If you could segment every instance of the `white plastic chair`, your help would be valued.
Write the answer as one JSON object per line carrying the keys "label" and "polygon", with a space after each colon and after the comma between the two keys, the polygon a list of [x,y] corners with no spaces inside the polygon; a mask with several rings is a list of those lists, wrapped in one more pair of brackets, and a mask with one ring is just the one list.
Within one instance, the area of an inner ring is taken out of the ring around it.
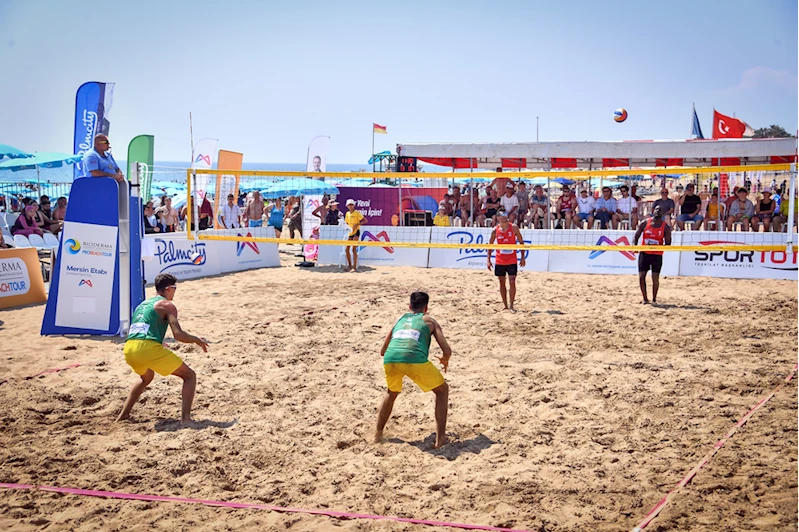
{"label": "white plastic chair", "polygon": [[8,225],[4,214],[0,214],[0,229],[8,228]]}
{"label": "white plastic chair", "polygon": [[25,235],[21,235],[17,234],[19,235],[14,235],[14,241],[15,247],[20,248],[29,248],[34,247],[30,243],[28,239]]}
{"label": "white plastic chair", "polygon": [[57,251],[60,246],[59,238],[50,233],[44,233],[44,242],[46,247],[53,249]]}
{"label": "white plastic chair", "polygon": [[19,213],[8,212],[3,215],[0,215],[0,216],[4,216],[6,225],[10,228],[13,227],[13,226],[17,219],[20,214],[21,213]]}
{"label": "white plastic chair", "polygon": [[28,238],[30,245],[34,247],[38,250],[49,250],[50,248],[46,244],[42,236],[35,234],[31,234]]}
{"label": "white plastic chair", "polygon": [[10,231],[7,227],[0,227],[0,231],[2,234],[5,242],[11,245],[15,244],[14,243],[14,239]]}

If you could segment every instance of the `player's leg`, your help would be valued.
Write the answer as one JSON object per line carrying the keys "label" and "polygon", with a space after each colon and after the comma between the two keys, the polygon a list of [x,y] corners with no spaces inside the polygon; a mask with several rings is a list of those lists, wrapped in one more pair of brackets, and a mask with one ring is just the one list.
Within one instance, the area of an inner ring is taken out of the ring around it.
{"label": "player's leg", "polygon": [[659,286],[659,272],[654,272],[653,270],[652,274],[653,288],[653,295],[652,302],[653,304],[657,303],[657,297]]}
{"label": "player's leg", "polygon": [[191,423],[191,409],[196,389],[196,373],[184,363],[171,374],[179,377],[183,380],[182,397],[182,402],[181,423],[186,424]]}
{"label": "player's leg", "polygon": [[638,261],[639,279],[639,286],[643,297],[642,304],[648,304],[648,300],[646,282],[646,276],[649,269],[648,260],[647,254],[643,253],[639,253]]}
{"label": "player's leg", "polygon": [[352,266],[353,271],[356,271],[358,266],[358,251],[357,247],[353,246],[352,250],[353,254],[353,268]]}
{"label": "player's leg", "polygon": [[446,382],[431,390],[435,393],[436,399],[435,408],[436,430],[436,442],[433,448],[439,448],[446,444],[448,441],[446,434],[446,428],[448,404],[448,385]]}
{"label": "player's leg", "polygon": [[391,415],[394,403],[400,392],[393,392],[389,390],[385,396],[381,404],[378,415],[377,426],[375,434],[375,443],[379,443],[383,437],[383,431],[387,422]]}
{"label": "player's leg", "polygon": [[351,251],[352,247],[350,246],[345,246],[345,250],[347,262],[348,270],[351,270],[352,268]]}
{"label": "player's leg", "polygon": [[516,275],[508,275],[509,287],[509,301],[510,299],[509,309],[515,313],[514,304],[516,292]]}
{"label": "player's leg", "polygon": [[122,421],[129,418],[133,407],[138,400],[140,396],[154,378],[154,373],[152,369],[148,369],[143,375],[140,375],[140,381],[135,384],[130,391],[122,410],[118,416],[117,421]]}
{"label": "player's leg", "polygon": [[506,281],[505,276],[504,269],[498,265],[494,266],[496,273],[497,268],[500,268],[501,275],[498,275],[500,292],[502,301],[505,309],[508,309],[507,296]]}

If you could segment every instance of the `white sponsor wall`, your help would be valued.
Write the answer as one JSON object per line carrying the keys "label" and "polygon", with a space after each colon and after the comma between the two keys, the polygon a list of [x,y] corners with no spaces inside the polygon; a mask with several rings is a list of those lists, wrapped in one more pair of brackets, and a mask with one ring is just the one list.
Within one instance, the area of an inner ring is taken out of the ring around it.
{"label": "white sponsor wall", "polygon": [[[679,275],[736,278],[763,278],[797,280],[797,253],[788,254],[784,251],[765,252],[755,251],[697,251],[693,252],[680,252]],[[785,235],[777,233],[697,232],[683,232],[682,237],[682,245],[714,246],[725,245],[784,245]]]}
{"label": "white sponsor wall", "polygon": [[[426,244],[430,242],[431,227],[418,227],[362,226],[360,239],[366,241],[374,241],[387,242],[385,247],[370,246],[360,248],[358,254],[358,265],[383,266],[405,266],[428,267],[428,247],[410,248],[400,248],[390,246],[391,241],[403,240],[403,242],[414,241]],[[339,264],[341,254],[344,250],[344,246],[320,246],[318,264]],[[348,226],[320,226],[320,240],[346,240],[349,230]]]}
{"label": "white sponsor wall", "polygon": [[[607,250],[585,251],[573,251],[551,250],[549,260],[549,271],[567,273],[628,274],[638,274],[638,253],[613,251],[614,247],[620,245],[632,245],[635,231],[583,231],[581,235],[584,244],[607,246]],[[679,262],[678,253],[664,253],[661,276],[678,276]],[[551,242],[555,245],[575,245],[566,239],[570,236],[569,231],[554,231]],[[672,245],[679,245],[679,233],[672,233]]]}
{"label": "white sponsor wall", "polygon": [[[429,252],[428,267],[472,269],[487,269],[487,251],[476,249],[431,248]],[[489,243],[492,228],[433,227],[431,233],[431,242],[438,243],[469,244]],[[529,271],[547,271],[549,255],[549,251],[526,250],[526,265],[520,270]],[[532,230],[521,230],[522,236],[526,243],[532,243]],[[492,262],[495,263],[496,250],[492,255]],[[517,252],[517,258],[521,258],[521,252]]]}
{"label": "white sponsor wall", "polygon": [[[197,278],[256,268],[280,266],[277,245],[253,242],[220,241],[187,239],[185,234],[174,233],[162,235],[147,235],[143,244],[143,257],[145,261],[145,277],[147,284],[152,283],[159,273],[169,273],[181,280]],[[267,231],[271,228],[244,228],[238,230],[241,236],[267,236]],[[150,250],[152,254],[147,257],[145,250]],[[203,234],[215,234],[212,230]]]}
{"label": "white sponsor wall", "polygon": [[103,330],[109,329],[117,252],[117,227],[106,226],[66,221],[64,225],[62,236],[63,249],[59,266],[60,279],[57,296],[59,303],[56,309],[55,326]]}

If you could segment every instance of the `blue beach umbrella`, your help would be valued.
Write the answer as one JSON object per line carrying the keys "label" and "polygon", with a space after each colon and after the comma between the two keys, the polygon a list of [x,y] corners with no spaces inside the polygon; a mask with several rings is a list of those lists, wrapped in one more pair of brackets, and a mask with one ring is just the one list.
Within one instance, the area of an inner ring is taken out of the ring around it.
{"label": "blue beach umbrella", "polygon": [[28,158],[33,156],[33,154],[28,153],[11,146],[4,144],[0,144],[0,161],[5,157],[11,159],[24,158]]}
{"label": "blue beach umbrella", "polygon": [[266,198],[278,198],[290,196],[312,195],[339,194],[339,189],[323,181],[305,178],[299,179],[288,179],[274,183],[270,185],[261,191],[262,195]]}
{"label": "blue beach umbrella", "polygon": [[10,171],[14,172],[24,170],[31,170],[35,169],[37,173],[37,190],[41,188],[39,173],[39,168],[57,168],[67,165],[71,165],[81,161],[83,157],[79,155],[75,155],[53,152],[38,152],[29,157],[13,159],[6,161],[0,163],[0,171]]}

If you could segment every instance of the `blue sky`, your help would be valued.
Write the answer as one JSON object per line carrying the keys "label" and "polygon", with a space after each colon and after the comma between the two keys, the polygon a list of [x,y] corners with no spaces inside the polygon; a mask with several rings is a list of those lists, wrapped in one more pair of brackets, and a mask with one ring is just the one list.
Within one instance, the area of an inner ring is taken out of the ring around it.
{"label": "blue sky", "polygon": [[[535,141],[536,116],[540,116],[540,141],[583,140],[684,139],[690,134],[691,104],[695,102],[706,136],[710,135],[712,108],[740,117],[756,128],[776,123],[793,132],[797,129],[797,2],[785,0],[744,1],[726,0],[504,2],[500,1],[292,2],[146,0],[79,3],[54,0],[0,0],[0,141],[31,151],[71,151],[75,92],[80,83],[91,80],[116,82],[110,135],[119,157],[132,137],[147,133],[156,136],[156,160],[190,160],[189,110],[194,116],[194,138],[216,137],[221,148],[244,152],[244,162],[304,162],[308,142],[314,135],[331,135],[330,163],[365,163],[370,154],[372,121],[387,126],[389,135],[377,136],[376,150],[393,149],[397,142],[490,142]],[[611,114],[619,106],[629,110],[628,122],[616,125]]]}

